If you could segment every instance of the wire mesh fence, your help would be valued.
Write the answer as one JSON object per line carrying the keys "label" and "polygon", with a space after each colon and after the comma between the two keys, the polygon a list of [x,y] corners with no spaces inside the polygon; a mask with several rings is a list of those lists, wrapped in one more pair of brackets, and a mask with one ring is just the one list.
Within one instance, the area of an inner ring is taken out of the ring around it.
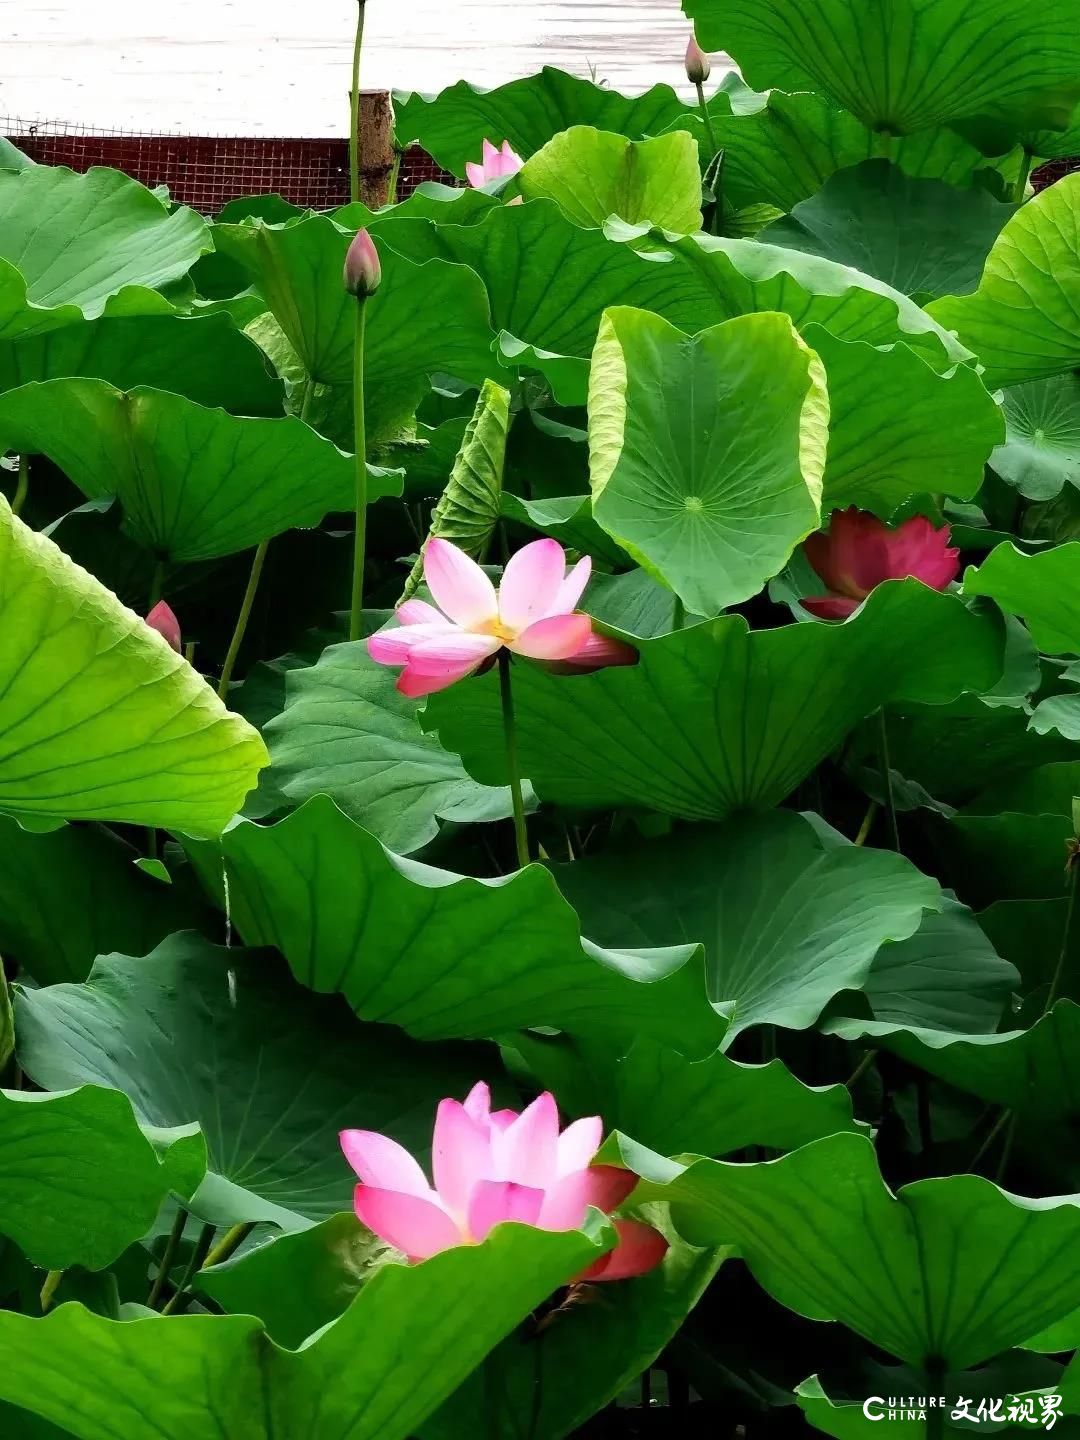
{"label": "wire mesh fence", "polygon": [[[106,129],[63,120],[31,120],[0,116],[0,132],[36,163],[67,166],[81,172],[100,165],[118,169],[150,187],[165,186],[173,199],[208,215],[216,214],[228,201],[253,194],[275,193],[301,208],[330,209],[349,201],[348,141],[337,138],[300,138],[212,137]],[[397,193],[403,199],[425,180],[438,179],[450,184],[458,183],[418,147],[409,147],[400,158]],[[380,163],[368,172],[368,179],[385,181],[388,166]]]}

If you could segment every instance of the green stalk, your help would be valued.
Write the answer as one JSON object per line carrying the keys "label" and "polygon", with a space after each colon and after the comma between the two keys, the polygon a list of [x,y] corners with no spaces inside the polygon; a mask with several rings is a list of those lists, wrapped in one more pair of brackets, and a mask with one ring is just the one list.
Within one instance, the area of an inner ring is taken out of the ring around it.
{"label": "green stalk", "polygon": [[268,539],[260,542],[256,549],[243,599],[218,683],[217,692],[222,701],[226,699],[236,661],[244,638],[258,588],[263,567],[270,541]]}
{"label": "green stalk", "polygon": [[366,316],[366,297],[358,296],[355,323],[353,370],[353,385],[355,472],[355,512],[354,551],[349,632],[349,640],[358,640],[361,634],[363,585],[366,541],[367,501],[366,436],[364,397],[364,355]]}
{"label": "green stalk", "polygon": [[165,1246],[156,1276],[146,1303],[148,1308],[155,1310],[174,1263],[188,1218],[188,1213],[181,1205],[178,1209]]}
{"label": "green stalk", "polygon": [[165,564],[164,560],[159,559],[155,564],[151,580],[148,597],[148,613],[162,599],[165,575]]}
{"label": "green stalk", "polygon": [[900,853],[900,844],[892,781],[885,712],[883,707],[878,713],[880,745],[880,766],[893,848]]}
{"label": "green stalk", "polygon": [[16,491],[13,499],[11,508],[14,516],[19,517],[28,497],[29,483],[29,456],[20,452],[19,459],[18,478]]}
{"label": "green stalk", "polygon": [[210,1224],[204,1224],[177,1290],[164,1307],[161,1313],[166,1316],[183,1313],[188,1307],[192,1298],[189,1288],[195,1276],[203,1264],[211,1247],[216,1227]]}
{"label": "green stalk", "polygon": [[245,1222],[233,1226],[224,1236],[221,1241],[208,1252],[201,1268],[207,1268],[225,1261],[234,1253],[255,1228],[255,1222]]}
{"label": "green stalk", "polygon": [[1015,204],[1022,205],[1025,201],[1027,185],[1030,174],[1033,155],[1025,148],[1023,153],[1017,180],[1013,192],[1013,200]]}
{"label": "green stalk", "polygon": [[1066,914],[1061,947],[1043,1013],[1048,1013],[1056,1000],[1061,984],[1070,942],[1072,926],[1074,917],[1080,861],[1080,855],[1070,855],[1068,867],[1068,894]]}
{"label": "green stalk", "polygon": [[707,139],[710,149],[710,161],[716,154],[718,149],[712,122],[705,96],[702,82],[695,82],[699,106],[702,116]]}
{"label": "green stalk", "polygon": [[517,749],[515,716],[513,706],[510,667],[511,661],[509,651],[504,647],[499,650],[498,661],[506,759],[512,802],[517,857],[519,868],[523,868],[530,863],[528,841]]}
{"label": "green stalk", "polygon": [[359,112],[360,90],[360,61],[363,38],[366,0],[358,0],[358,10],[352,58],[350,137],[350,198],[353,202],[360,200],[360,127]]}

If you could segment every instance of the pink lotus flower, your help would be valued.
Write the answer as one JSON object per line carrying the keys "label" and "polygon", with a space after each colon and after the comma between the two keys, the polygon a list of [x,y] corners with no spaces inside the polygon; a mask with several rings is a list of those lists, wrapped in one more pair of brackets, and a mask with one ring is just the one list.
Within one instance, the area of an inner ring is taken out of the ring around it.
{"label": "pink lotus flower", "polygon": [[[491,1111],[489,1086],[480,1081],[462,1103],[450,1098],[440,1101],[434,1128],[432,1154],[434,1188],[413,1156],[393,1140],[371,1131],[345,1130],[339,1135],[344,1155],[361,1180],[354,1193],[354,1211],[364,1225],[415,1263],[454,1246],[482,1242],[497,1223],[516,1221],[553,1232],[581,1228],[590,1205],[609,1213],[629,1197],[639,1178],[630,1171],[604,1165],[589,1167],[604,1134],[600,1117],[580,1118],[561,1132],[554,1096],[545,1092],[520,1113],[510,1110]],[[668,1247],[664,1236],[643,1222],[617,1218],[618,1245],[579,1276],[578,1280],[616,1280],[643,1274],[661,1262]]]}
{"label": "pink lotus flower", "polygon": [[827,596],[802,599],[803,607],[821,619],[842,619],[850,615],[878,584],[886,580],[912,577],[937,590],[944,590],[959,572],[959,550],[949,547],[950,532],[947,526],[937,529],[924,516],[914,516],[893,530],[875,516],[852,507],[832,514],[828,533],[818,532],[806,539],[803,549],[811,564],[830,592]]}
{"label": "pink lotus flower", "polygon": [[708,79],[711,73],[711,64],[708,57],[699,45],[696,39],[696,34],[692,33],[688,43],[685,58],[685,67],[687,76],[691,83],[701,86]]}
{"label": "pink lotus flower", "polygon": [[471,187],[480,188],[495,179],[515,174],[523,167],[524,161],[511,147],[508,140],[498,149],[485,138],[482,149],[482,162],[466,162],[466,174]]}
{"label": "pink lotus flower", "polygon": [[424,577],[438,608],[415,598],[404,603],[395,613],[400,627],[382,631],[368,639],[368,654],[378,663],[404,667],[396,685],[399,692],[415,699],[441,690],[486,665],[503,646],[517,655],[579,670],[634,663],[637,653],[625,644],[594,632],[589,616],[574,611],[592,572],[589,556],[581,559],[567,575],[565,552],[557,542],[546,537],[526,545],[508,560],[498,593],[482,567],[446,539],[431,538],[424,548]]}
{"label": "pink lotus flower", "polygon": [[346,291],[360,299],[368,298],[377,291],[381,282],[381,263],[377,249],[367,229],[360,229],[348,248],[343,269],[343,281]]}
{"label": "pink lotus flower", "polygon": [[155,605],[146,617],[146,623],[163,637],[176,652],[180,653],[182,649],[180,625],[174,612],[163,599]]}

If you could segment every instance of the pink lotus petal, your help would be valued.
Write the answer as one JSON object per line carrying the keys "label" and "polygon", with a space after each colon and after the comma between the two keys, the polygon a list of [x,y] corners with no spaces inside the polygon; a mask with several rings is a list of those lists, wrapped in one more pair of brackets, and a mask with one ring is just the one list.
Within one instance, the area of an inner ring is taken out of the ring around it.
{"label": "pink lotus petal", "polygon": [[588,583],[591,573],[591,557],[585,555],[571,570],[560,586],[552,606],[547,614],[569,614],[575,609]]}
{"label": "pink lotus petal", "polygon": [[430,624],[448,627],[451,623],[438,609],[422,600],[414,598],[403,603],[395,612],[395,618],[400,625]]}
{"label": "pink lotus petal", "polygon": [[470,665],[457,669],[447,669],[443,674],[433,675],[417,672],[409,665],[399,674],[395,687],[398,693],[413,699],[419,699],[443,690],[472,674],[477,666]]}
{"label": "pink lotus petal", "polygon": [[354,1194],[354,1210],[359,1220],[376,1235],[414,1260],[422,1260],[442,1251],[465,1242],[465,1238],[453,1220],[433,1201],[415,1195],[376,1188],[361,1184],[356,1187]]}
{"label": "pink lotus petal", "polygon": [[475,1241],[482,1242],[494,1226],[505,1221],[516,1221],[534,1226],[539,1218],[544,1199],[544,1191],[511,1181],[484,1180],[480,1182],[473,1191],[468,1214],[468,1231]]}
{"label": "pink lotus petal", "polygon": [[545,1092],[536,1099],[503,1131],[493,1137],[494,1174],[498,1179],[512,1180],[528,1186],[544,1187],[556,1177],[559,1118],[556,1103],[550,1092]]}
{"label": "pink lotus petal", "polygon": [[424,549],[424,574],[429,589],[440,610],[456,624],[466,628],[472,628],[499,620],[499,612],[495,589],[484,570],[460,549],[447,541],[435,537],[428,540]]}
{"label": "pink lotus petal", "polygon": [[148,626],[162,636],[172,649],[180,653],[182,649],[180,624],[174,612],[165,601],[161,599],[150,611],[145,618]]}
{"label": "pink lotus petal", "polygon": [[516,640],[507,643],[507,648],[524,657],[545,660],[566,660],[579,653],[587,644],[592,631],[590,617],[581,614],[551,616],[537,621],[519,634]]}
{"label": "pink lotus petal", "polygon": [[513,150],[508,140],[504,140],[499,153],[499,163],[501,167],[499,171],[501,175],[512,175],[520,171],[524,164],[524,159]]}
{"label": "pink lotus petal", "polygon": [[591,1202],[589,1198],[591,1184],[588,1170],[580,1170],[562,1176],[556,1183],[547,1189],[539,1221],[540,1226],[545,1229],[562,1231],[581,1227]]}
{"label": "pink lotus petal", "polygon": [[498,162],[500,156],[500,152],[486,137],[482,143],[482,163],[487,171]]}
{"label": "pink lotus petal", "polygon": [[515,630],[523,630],[534,622],[556,612],[553,608],[564,581],[566,562],[564,549],[554,539],[544,538],[528,544],[511,556],[505,567],[498,594],[499,615],[503,624]]}
{"label": "pink lotus petal", "polygon": [[647,1273],[661,1263],[669,1247],[665,1238],[652,1227],[640,1221],[620,1219],[613,1222],[619,1237],[616,1248],[599,1259],[578,1277],[578,1281],[612,1281],[631,1278]]}
{"label": "pink lotus petal", "polygon": [[[496,636],[474,634],[453,630],[432,635],[426,635],[410,647],[408,654],[408,665],[415,674],[441,675],[448,670],[470,670],[495,653],[502,644]],[[418,627],[407,627],[398,633],[407,636],[414,634]]]}
{"label": "pink lotus petal", "polygon": [[423,1171],[412,1155],[393,1139],[368,1130],[348,1129],[340,1132],[339,1140],[346,1159],[364,1185],[419,1196],[428,1196],[433,1192]]}
{"label": "pink lotus petal", "polygon": [[840,596],[802,598],[800,602],[803,608],[819,618],[828,620],[845,619],[860,607],[861,601]]}
{"label": "pink lotus petal", "polygon": [[490,1114],[490,1125],[495,1132],[502,1133],[518,1118],[518,1112],[508,1109],[501,1109]]}
{"label": "pink lotus petal", "polygon": [[494,1173],[489,1129],[487,1123],[470,1117],[464,1105],[453,1099],[444,1099],[439,1105],[435,1122],[432,1153],[433,1175],[436,1189],[447,1210],[463,1221],[469,1212],[470,1197],[478,1183],[492,1178]]}
{"label": "pink lotus petal", "polygon": [[956,578],[959,568],[959,550],[947,547],[950,534],[948,526],[936,529],[926,517],[917,514],[886,535],[885,543],[888,554],[888,566],[889,578],[915,577],[934,589],[943,589]]}
{"label": "pink lotus petal", "polygon": [[408,663],[411,653],[415,647],[426,641],[436,639],[444,635],[453,635],[459,633],[443,620],[439,625],[419,623],[383,630],[368,638],[367,647],[369,656],[378,663],[389,665],[402,665]]}
{"label": "pink lotus petal", "polygon": [[603,1122],[599,1116],[581,1118],[569,1125],[560,1135],[557,1144],[557,1166],[560,1176],[586,1169],[598,1149],[603,1137]]}
{"label": "pink lotus petal", "polygon": [[490,1088],[486,1082],[480,1081],[473,1086],[464,1102],[464,1108],[467,1114],[474,1120],[485,1125],[490,1124]]}
{"label": "pink lotus petal", "polygon": [[588,1180],[587,1203],[607,1213],[615,1209],[625,1201],[637,1186],[639,1178],[635,1173],[617,1166],[600,1165],[589,1168],[586,1172]]}
{"label": "pink lotus petal", "polygon": [[486,183],[487,179],[483,165],[475,162],[467,162],[465,166],[467,180],[471,187],[479,189]]}
{"label": "pink lotus petal", "polygon": [[572,655],[563,659],[555,668],[565,673],[584,672],[612,666],[636,665],[639,657],[637,651],[629,645],[590,629],[590,633],[583,646]]}
{"label": "pink lotus petal", "polygon": [[828,533],[816,532],[804,542],[804,551],[811,564],[830,591],[859,600],[865,598],[873,587],[888,576],[887,528],[876,516],[851,508],[832,514]]}

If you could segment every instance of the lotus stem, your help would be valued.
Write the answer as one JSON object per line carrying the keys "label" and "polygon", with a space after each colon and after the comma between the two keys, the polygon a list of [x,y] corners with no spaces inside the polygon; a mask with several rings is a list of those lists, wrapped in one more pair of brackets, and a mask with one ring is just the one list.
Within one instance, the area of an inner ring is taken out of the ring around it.
{"label": "lotus stem", "polygon": [[510,669],[511,661],[509,652],[504,646],[499,652],[498,662],[506,760],[512,802],[517,860],[519,868],[523,868],[530,863],[528,840],[517,748],[516,730]]}
{"label": "lotus stem", "polygon": [[29,487],[29,456],[25,454],[19,454],[17,486],[11,508],[14,516],[19,517],[27,499]]}
{"label": "lotus stem", "polygon": [[191,1302],[190,1286],[195,1276],[203,1264],[211,1247],[216,1227],[210,1224],[205,1224],[200,1233],[178,1288],[161,1312],[165,1316],[183,1313]]}
{"label": "lotus stem", "polygon": [[892,847],[899,853],[901,848],[898,829],[889,752],[885,709],[878,711],[880,748],[879,752],[882,781],[886,807],[889,819]]}
{"label": "lotus stem", "polygon": [[1021,205],[1025,202],[1027,185],[1030,174],[1033,156],[1025,147],[1023,152],[1017,179],[1013,192],[1013,200],[1015,204]]}
{"label": "lotus stem", "polygon": [[352,57],[352,68],[350,98],[351,109],[350,124],[350,199],[354,202],[360,200],[360,166],[361,162],[360,147],[361,136],[359,112],[360,92],[360,62],[363,39],[366,0],[358,0],[358,10]]}
{"label": "lotus stem", "polygon": [[350,640],[357,640],[361,637],[363,585],[366,541],[367,497],[366,438],[364,395],[364,356],[367,298],[358,294],[356,308],[353,374],[354,439],[355,459],[355,513],[354,549],[349,634]]}
{"label": "lotus stem", "polygon": [[270,540],[260,541],[256,549],[243,599],[218,683],[218,694],[222,701],[226,699],[236,661],[244,638],[258,588]]}
{"label": "lotus stem", "polygon": [[213,1248],[207,1254],[201,1268],[205,1269],[225,1261],[233,1255],[255,1228],[255,1222],[245,1222],[233,1226]]}
{"label": "lotus stem", "polygon": [[718,149],[713,126],[706,99],[702,82],[696,82],[695,85],[699,106],[702,116],[705,131],[710,150],[710,161],[716,154]]}
{"label": "lotus stem", "polygon": [[1064,926],[1060,951],[1043,1012],[1048,1013],[1057,999],[1064,973],[1070,942],[1075,909],[1078,879],[1078,869],[1080,869],[1080,856],[1074,853],[1070,857],[1068,865],[1068,894]]}
{"label": "lotus stem", "polygon": [[146,1303],[148,1308],[155,1310],[176,1258],[188,1217],[188,1212],[180,1205],[176,1215],[165,1246],[156,1276]]}

